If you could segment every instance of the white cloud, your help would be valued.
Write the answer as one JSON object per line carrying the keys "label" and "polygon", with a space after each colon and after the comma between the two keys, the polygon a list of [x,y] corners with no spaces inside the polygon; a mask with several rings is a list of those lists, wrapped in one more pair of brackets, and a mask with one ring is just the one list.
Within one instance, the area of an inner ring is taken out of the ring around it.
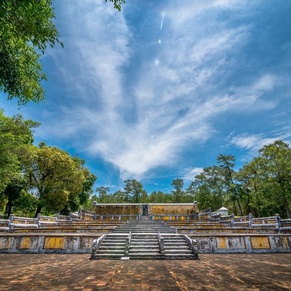
{"label": "white cloud", "polygon": [[267,145],[274,143],[277,140],[285,140],[288,144],[288,139],[290,139],[291,134],[282,134],[281,132],[281,135],[275,134],[270,134],[269,132],[268,136],[263,134],[245,134],[235,135],[231,134],[228,139],[229,139],[229,143],[232,144],[241,149],[247,150],[251,155],[256,155],[260,149]]}
{"label": "white cloud", "polygon": [[202,174],[203,168],[199,167],[197,167],[192,169],[188,169],[184,170],[187,172],[184,175],[183,180],[188,181],[193,181],[196,175],[199,175],[201,172]]}

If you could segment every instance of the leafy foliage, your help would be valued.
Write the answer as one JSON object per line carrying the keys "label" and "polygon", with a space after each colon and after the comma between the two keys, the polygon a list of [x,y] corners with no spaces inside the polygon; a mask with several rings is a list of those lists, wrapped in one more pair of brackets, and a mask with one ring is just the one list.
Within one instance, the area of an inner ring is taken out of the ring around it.
{"label": "leafy foliage", "polygon": [[[110,0],[110,2],[112,2],[114,6],[114,8],[120,11],[121,11],[122,5],[127,2],[124,0]],[[108,2],[108,0],[105,0],[105,2]]]}
{"label": "leafy foliage", "polygon": [[40,212],[43,206],[45,206],[52,211],[57,212],[61,211],[67,204],[70,195],[71,200],[81,192],[82,190],[85,179],[84,173],[78,162],[72,158],[71,158],[69,154],[55,147],[43,146],[39,148],[35,146],[31,146],[27,151],[22,160],[25,175],[29,184],[29,187],[39,199],[36,215]]}
{"label": "leafy foliage", "polygon": [[31,129],[39,126],[39,123],[35,122],[31,120],[24,120],[21,115],[17,115],[10,118],[5,116],[2,110],[0,110],[0,193],[5,190],[6,186],[16,180],[20,179],[20,173],[21,167],[20,158],[23,152],[24,148],[32,144],[33,140],[33,135]]}
{"label": "leafy foliage", "polygon": [[46,75],[42,71],[42,67],[40,61],[40,57],[44,52],[47,45],[54,46],[56,42],[59,42],[58,37],[58,33],[53,21],[55,17],[51,0],[24,0],[20,1],[14,0],[2,0],[0,7],[0,89],[8,94],[8,99],[18,98],[19,104],[24,104],[29,101],[33,101],[37,102],[44,99],[44,91],[42,87],[41,82],[46,79]]}

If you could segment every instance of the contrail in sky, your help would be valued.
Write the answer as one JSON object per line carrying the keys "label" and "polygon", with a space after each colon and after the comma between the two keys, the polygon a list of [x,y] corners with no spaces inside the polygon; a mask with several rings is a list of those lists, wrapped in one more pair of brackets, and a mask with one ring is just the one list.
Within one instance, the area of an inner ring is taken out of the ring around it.
{"label": "contrail in sky", "polygon": [[162,16],[161,21],[160,27],[160,31],[161,31],[163,27],[163,23],[165,14],[163,11],[161,15]]}

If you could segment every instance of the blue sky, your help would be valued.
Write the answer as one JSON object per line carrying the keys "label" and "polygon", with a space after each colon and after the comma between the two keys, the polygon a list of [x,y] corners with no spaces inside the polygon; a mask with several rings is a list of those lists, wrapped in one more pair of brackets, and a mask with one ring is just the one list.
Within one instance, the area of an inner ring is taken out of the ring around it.
{"label": "blue sky", "polygon": [[19,113],[42,124],[35,132],[35,143],[43,141],[52,146],[57,146],[86,160],[86,165],[98,178],[95,186],[109,186],[112,193],[124,187],[123,180],[135,178],[143,183],[145,189],[150,192],[154,190],[170,191],[172,179],[183,178],[186,186],[204,167],[214,165],[219,154],[233,154],[237,160],[237,168],[251,160],[262,146],[280,139],[291,144],[291,77],[291,1],[281,0],[256,1],[209,0],[128,0],[121,12],[114,10],[111,3],[104,3],[100,0],[54,1],[57,28],[65,47],[48,48],[42,60],[44,70],[49,79],[44,84],[47,102],[36,104],[30,103],[18,110],[17,101],[7,101],[4,94],[0,92],[0,106],[8,116]]}

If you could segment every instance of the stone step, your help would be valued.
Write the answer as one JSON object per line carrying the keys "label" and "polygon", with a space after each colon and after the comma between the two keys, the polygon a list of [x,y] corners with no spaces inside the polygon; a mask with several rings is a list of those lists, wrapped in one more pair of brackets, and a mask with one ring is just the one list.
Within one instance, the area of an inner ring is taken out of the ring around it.
{"label": "stone step", "polygon": [[158,240],[154,241],[132,241],[131,240],[130,245],[142,245],[140,244],[147,245],[156,245],[158,244]]}
{"label": "stone step", "polygon": [[102,244],[106,244],[109,245],[107,244],[118,245],[124,245],[125,243],[125,241],[103,241]]}
{"label": "stone step", "polygon": [[107,254],[105,253],[112,254],[124,254],[124,250],[119,250],[113,249],[115,250],[110,250],[110,253],[109,251],[105,249],[101,249],[99,248],[96,253],[99,254]]}
{"label": "stone step", "polygon": [[125,246],[117,246],[119,247],[115,246],[107,245],[109,246],[103,245],[102,245],[97,249],[100,250],[124,250],[125,248]]}
{"label": "stone step", "polygon": [[165,245],[169,245],[174,244],[172,245],[186,244],[185,240],[181,241],[165,241],[164,239],[164,243]]}
{"label": "stone step", "polygon": [[134,256],[160,256],[160,255],[159,251],[155,251],[149,252],[146,250],[141,250],[138,252],[133,252],[129,251],[128,255],[129,257]]}
{"label": "stone step", "polygon": [[145,237],[140,237],[132,236],[131,239],[131,241],[144,241],[149,242],[158,241],[158,237],[153,238]]}
{"label": "stone step", "polygon": [[192,251],[188,248],[190,247],[186,247],[177,246],[173,247],[164,247],[165,251],[173,251],[177,250],[182,251],[190,251],[190,252]]}
{"label": "stone step", "polygon": [[159,254],[159,249],[158,247],[154,248],[146,248],[142,247],[141,249],[141,247],[137,248],[131,248],[131,246],[129,249],[129,253],[149,253],[158,252]]}
{"label": "stone step", "polygon": [[191,250],[189,249],[165,249],[165,253],[168,254],[173,254],[186,253],[190,253],[192,254]]}

